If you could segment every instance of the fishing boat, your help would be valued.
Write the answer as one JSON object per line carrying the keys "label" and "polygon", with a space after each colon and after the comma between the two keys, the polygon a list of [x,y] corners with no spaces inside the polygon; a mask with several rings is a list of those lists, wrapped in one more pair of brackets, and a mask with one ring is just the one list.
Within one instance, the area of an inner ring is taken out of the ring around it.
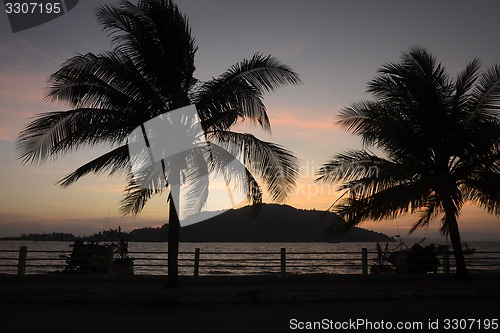
{"label": "fishing boat", "polygon": [[133,263],[134,259],[128,256],[128,243],[121,234],[121,228],[119,228],[119,237],[117,242],[107,242],[103,243],[90,241],[86,242],[81,239],[76,240],[71,246],[72,252],[68,255],[61,255],[61,258],[65,259],[67,265],[65,269],[56,273],[75,274],[104,274],[108,273],[110,260],[112,263],[112,273],[115,275],[134,275],[134,267]]}
{"label": "fishing boat", "polygon": [[440,254],[439,248],[433,244],[424,247],[421,244],[425,239],[420,242],[408,247],[401,241],[398,247],[392,250],[388,250],[388,244],[386,244],[385,250],[382,250],[379,243],[377,243],[377,258],[374,265],[371,266],[371,274],[388,273],[437,273],[440,262],[437,256]]}

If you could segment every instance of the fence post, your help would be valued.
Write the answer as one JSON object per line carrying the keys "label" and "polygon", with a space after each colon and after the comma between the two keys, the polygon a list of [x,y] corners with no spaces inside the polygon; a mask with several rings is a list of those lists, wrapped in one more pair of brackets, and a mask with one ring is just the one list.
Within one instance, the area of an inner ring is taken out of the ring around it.
{"label": "fence post", "polygon": [[286,248],[281,248],[281,276],[282,278],[286,277]]}
{"label": "fence post", "polygon": [[449,249],[446,245],[442,250],[443,258],[443,274],[448,275],[450,274],[450,262]]}
{"label": "fence post", "polygon": [[22,276],[25,275],[27,258],[27,246],[21,246],[20,249],[19,254],[18,265],[17,274],[18,276]]}
{"label": "fence post", "polygon": [[200,252],[200,248],[195,248],[194,265],[194,276],[195,278],[199,277],[199,270]]}
{"label": "fence post", "polygon": [[106,275],[108,276],[112,276],[113,274],[113,264],[114,250],[112,246],[110,246],[106,248],[106,254],[105,258],[106,262]]}
{"label": "fence post", "polygon": [[362,248],[362,274],[363,276],[367,276],[368,274],[368,253],[367,248]]}

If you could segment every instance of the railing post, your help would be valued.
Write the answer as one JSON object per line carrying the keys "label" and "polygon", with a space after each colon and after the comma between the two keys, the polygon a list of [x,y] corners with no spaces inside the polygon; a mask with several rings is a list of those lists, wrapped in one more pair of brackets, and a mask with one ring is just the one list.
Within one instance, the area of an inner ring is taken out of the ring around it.
{"label": "railing post", "polygon": [[114,250],[112,246],[110,246],[106,248],[106,254],[105,258],[106,262],[106,275],[108,276],[112,276],[113,274],[113,264]]}
{"label": "railing post", "polygon": [[195,278],[199,277],[199,270],[200,252],[200,248],[195,248],[194,265],[194,276]]}
{"label": "railing post", "polygon": [[27,246],[21,246],[20,249],[19,254],[18,265],[17,274],[18,276],[22,276],[25,275],[27,258]]}
{"label": "railing post", "polygon": [[367,276],[368,274],[368,253],[367,248],[362,248],[362,274],[363,276]]}
{"label": "railing post", "polygon": [[286,277],[286,248],[281,248],[281,276],[282,278]]}
{"label": "railing post", "polygon": [[443,258],[443,274],[448,275],[450,274],[450,260],[449,249],[446,245],[442,250]]}

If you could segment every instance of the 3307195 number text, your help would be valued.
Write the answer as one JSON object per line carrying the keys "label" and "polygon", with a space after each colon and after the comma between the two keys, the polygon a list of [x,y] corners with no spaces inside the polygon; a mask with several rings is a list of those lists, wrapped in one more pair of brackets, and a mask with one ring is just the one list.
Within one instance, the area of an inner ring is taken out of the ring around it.
{"label": "3307195 number text", "polygon": [[12,3],[8,2],[5,5],[5,9],[7,14],[59,14],[62,10],[60,2],[49,3],[27,2],[16,2]]}

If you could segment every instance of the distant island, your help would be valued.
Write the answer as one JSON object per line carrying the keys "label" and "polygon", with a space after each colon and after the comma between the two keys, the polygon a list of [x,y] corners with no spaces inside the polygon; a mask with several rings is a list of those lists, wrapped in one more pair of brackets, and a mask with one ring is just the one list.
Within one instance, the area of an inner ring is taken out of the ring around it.
{"label": "distant island", "polygon": [[[345,222],[334,213],[322,211],[298,209],[287,205],[263,204],[257,217],[252,216],[252,208],[247,206],[236,210],[230,210],[219,215],[212,212],[203,212],[205,221],[181,228],[181,242],[323,242],[390,242],[395,240],[384,234],[356,227],[340,236],[326,230],[335,230]],[[118,237],[118,230],[113,229],[100,232],[90,236],[80,237],[65,233],[33,234],[24,234],[19,237],[0,238],[2,240],[62,241],[73,241],[78,238],[89,241],[116,241]],[[168,223],[160,227],[156,228],[148,227],[121,234],[130,242],[166,242],[168,238]]]}

